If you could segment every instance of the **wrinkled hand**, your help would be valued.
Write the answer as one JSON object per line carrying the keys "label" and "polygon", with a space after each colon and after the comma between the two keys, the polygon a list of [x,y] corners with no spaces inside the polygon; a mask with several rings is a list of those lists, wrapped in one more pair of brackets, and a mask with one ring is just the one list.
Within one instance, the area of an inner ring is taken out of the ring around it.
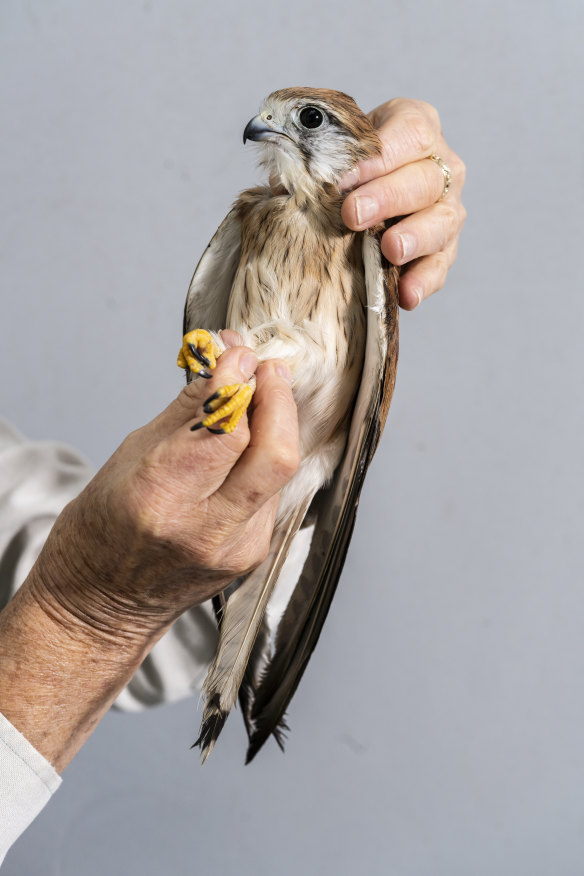
{"label": "wrinkled hand", "polygon": [[[460,199],[465,177],[465,167],[462,161],[449,147],[443,137],[438,113],[430,104],[421,101],[398,98],[385,103],[371,112],[370,117],[377,128],[383,144],[382,156],[363,162],[342,180],[342,188],[351,191],[343,203],[342,216],[347,226],[354,230],[362,230],[390,218],[405,216],[382,236],[382,252],[392,264],[408,266],[402,272],[399,284],[400,305],[407,310],[414,309],[424,299],[442,287],[449,269],[456,259],[459,236],[467,214]],[[439,156],[451,170],[452,176],[450,190],[444,199],[440,200],[444,187],[444,175],[437,163],[429,158],[432,154]]]}
{"label": "wrinkled hand", "polygon": [[[186,609],[220,591],[228,581],[258,565],[267,554],[278,501],[278,493],[299,465],[298,431],[296,409],[283,363],[274,360],[257,367],[257,357],[246,347],[232,347],[221,356],[211,379],[194,381],[157,418],[128,437],[83,492],[61,514],[39,559],[44,589],[36,598],[55,619],[74,626],[78,624],[100,635],[136,638],[157,635]],[[201,416],[203,402],[218,386],[248,379],[256,370],[257,386],[250,424],[244,416],[233,433],[219,437],[204,430],[189,431]]]}

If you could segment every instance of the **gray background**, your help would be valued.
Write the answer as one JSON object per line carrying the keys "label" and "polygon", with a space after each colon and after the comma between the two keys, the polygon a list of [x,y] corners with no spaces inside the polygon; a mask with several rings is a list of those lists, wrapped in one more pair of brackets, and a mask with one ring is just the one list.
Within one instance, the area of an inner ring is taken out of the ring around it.
{"label": "gray background", "polygon": [[4,0],[0,7],[1,214],[0,251],[2,306],[0,355],[2,412],[32,437],[65,439],[99,466],[127,432],[155,414],[182,386],[175,364],[184,294],[198,256],[237,192],[258,178],[252,150],[241,147],[241,130],[268,91],[303,83],[345,89],[366,109],[399,94],[425,98],[439,107],[447,139],[468,163],[467,222],[456,267],[442,292],[401,321],[401,364],[391,420],[364,491],[357,528],[330,620],[289,715],[292,729],[285,757],[270,745],[250,768],[243,767],[244,734],[238,714],[232,718],[213,757],[203,770],[189,748],[199,721],[195,700],[136,716],[109,715],[67,771],[62,789],[6,859],[5,876],[123,874],[389,874],[397,876],[564,876],[584,873],[584,600],[582,564],[582,326],[584,311],[581,279],[584,114],[582,104],[582,8],[578,2],[366,2],[227,3]]}

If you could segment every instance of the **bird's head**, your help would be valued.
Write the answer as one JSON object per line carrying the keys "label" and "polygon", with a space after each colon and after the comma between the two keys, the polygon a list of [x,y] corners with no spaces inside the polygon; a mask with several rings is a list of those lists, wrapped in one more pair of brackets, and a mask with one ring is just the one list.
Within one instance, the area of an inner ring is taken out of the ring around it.
{"label": "bird's head", "polygon": [[299,87],[275,91],[266,99],[258,115],[251,119],[244,131],[243,140],[261,141],[263,148],[262,163],[268,170],[272,178],[277,177],[287,192],[300,194],[317,200],[324,187],[337,185],[342,175],[360,161],[377,154],[381,151],[381,142],[371,122],[351,97],[339,91]]}

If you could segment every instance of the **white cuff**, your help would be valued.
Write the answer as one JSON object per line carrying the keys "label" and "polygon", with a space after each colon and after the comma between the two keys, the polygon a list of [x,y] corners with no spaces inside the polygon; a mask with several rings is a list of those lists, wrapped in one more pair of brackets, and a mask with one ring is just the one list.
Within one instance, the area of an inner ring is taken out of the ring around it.
{"label": "white cuff", "polygon": [[15,727],[0,712],[0,864],[9,848],[39,813],[60,785],[62,780],[53,767]]}

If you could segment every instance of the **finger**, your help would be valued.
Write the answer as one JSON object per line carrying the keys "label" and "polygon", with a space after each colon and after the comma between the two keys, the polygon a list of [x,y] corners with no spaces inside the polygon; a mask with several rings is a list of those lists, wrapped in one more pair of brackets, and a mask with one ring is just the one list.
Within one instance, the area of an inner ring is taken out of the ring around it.
{"label": "finger", "polygon": [[286,366],[277,360],[270,360],[259,367],[256,376],[257,384],[250,426],[250,440],[247,448],[221,488],[221,499],[230,505],[230,518],[235,522],[247,519],[254,514],[287,483],[297,469],[300,462],[299,440],[297,411]]}
{"label": "finger", "polygon": [[422,101],[415,101],[404,99],[395,99],[372,113],[372,121],[377,127],[382,146],[381,154],[360,163],[341,180],[340,185],[342,191],[348,191],[373,179],[390,173],[398,168],[433,154],[440,138],[440,122],[438,114],[432,106]]}
{"label": "finger", "polygon": [[198,507],[218,490],[247,447],[250,435],[246,415],[242,418],[233,432],[219,436],[202,429],[194,432],[189,428],[204,416],[202,407],[205,400],[222,385],[246,381],[257,364],[257,358],[249,348],[239,347],[227,350],[221,357],[211,379],[194,381],[185,387],[177,398],[153,421],[135,434],[140,437],[141,481],[168,496],[177,504],[179,496],[189,508]]}
{"label": "finger", "polygon": [[219,333],[222,340],[226,348],[243,345],[243,338],[237,331],[225,329]]}
{"label": "finger", "polygon": [[416,212],[436,203],[442,195],[444,188],[444,176],[439,166],[433,161],[425,159],[398,169],[388,175],[376,179],[361,186],[347,197],[343,203],[341,213],[344,222],[352,230],[359,231],[377,224],[387,219]]}
{"label": "finger", "polygon": [[384,255],[392,264],[403,265],[415,259],[444,250],[453,242],[460,232],[465,219],[466,213],[461,204],[446,200],[407,217],[386,231],[381,239],[381,248]]}
{"label": "finger", "polygon": [[406,310],[413,310],[425,299],[441,288],[444,284],[449,269],[456,259],[457,249],[457,243],[455,240],[446,250],[426,256],[410,264],[402,274],[399,281],[399,302],[401,307]]}

